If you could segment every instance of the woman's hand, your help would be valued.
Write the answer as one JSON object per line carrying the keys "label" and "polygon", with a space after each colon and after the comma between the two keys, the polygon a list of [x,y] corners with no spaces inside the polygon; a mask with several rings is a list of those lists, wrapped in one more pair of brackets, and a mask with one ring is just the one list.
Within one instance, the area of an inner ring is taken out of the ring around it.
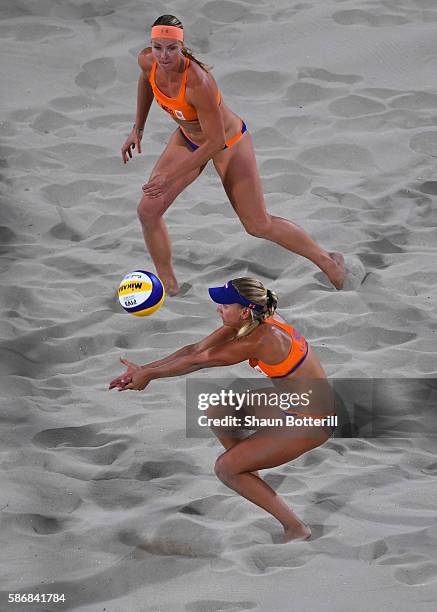
{"label": "woman's hand", "polygon": [[118,377],[112,380],[109,385],[109,389],[117,387],[121,390],[125,387],[125,385],[130,383],[132,379],[133,374],[142,371],[142,367],[138,365],[123,358],[120,358],[121,363],[123,363],[127,368],[126,372]]}
{"label": "woman's hand", "polygon": [[119,391],[130,390],[134,390],[141,391],[145,389],[151,380],[150,375],[145,370],[141,369],[140,371],[137,371],[132,374],[130,382],[123,387],[118,389]]}
{"label": "woman's hand", "polygon": [[163,174],[157,174],[152,177],[150,181],[142,186],[142,190],[144,194],[152,198],[161,196],[165,194],[168,190],[170,185],[168,179],[167,175]]}
{"label": "woman's hand", "polygon": [[132,158],[132,150],[136,147],[139,154],[142,152],[141,147],[141,142],[143,131],[134,127],[123,145],[121,151],[123,162],[126,164],[129,158]]}

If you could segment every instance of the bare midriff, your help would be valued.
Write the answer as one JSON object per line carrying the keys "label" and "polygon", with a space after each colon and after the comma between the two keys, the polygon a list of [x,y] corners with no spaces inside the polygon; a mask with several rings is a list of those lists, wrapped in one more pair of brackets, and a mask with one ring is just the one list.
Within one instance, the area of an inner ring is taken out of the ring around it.
{"label": "bare midriff", "polygon": [[[224,103],[223,99],[217,87],[217,97],[222,99],[219,104],[219,109],[221,113],[224,127],[225,141],[227,141],[235,136],[241,130],[241,119]],[[179,125],[190,139],[196,144],[201,145],[205,143],[206,139],[202,131],[201,125],[198,119],[190,120],[180,119],[171,113],[171,118]],[[156,86],[161,93],[171,99],[175,99],[179,92],[181,83],[180,79],[175,83],[170,83],[166,80],[162,70],[157,63],[154,77]],[[185,102],[190,105],[188,81],[187,84]],[[149,65],[149,78],[153,60],[150,54],[147,58]],[[210,79],[213,79],[212,75],[208,75]],[[215,87],[217,86],[214,81]]]}
{"label": "bare midriff", "polygon": [[[225,135],[225,141],[229,140],[239,132],[240,128],[241,120],[222,100],[219,108],[222,115]],[[204,144],[206,140],[201,128],[200,122],[198,120],[192,121],[188,121],[178,120],[174,118],[174,121],[180,125],[184,131],[196,144],[200,145]]]}

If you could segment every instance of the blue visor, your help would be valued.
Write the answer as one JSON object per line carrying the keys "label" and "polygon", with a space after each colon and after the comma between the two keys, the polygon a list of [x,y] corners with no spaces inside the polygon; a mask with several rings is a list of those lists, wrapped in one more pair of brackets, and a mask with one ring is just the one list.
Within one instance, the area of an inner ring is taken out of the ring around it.
{"label": "blue visor", "polygon": [[262,312],[264,310],[264,306],[252,303],[239,293],[233,286],[231,281],[228,281],[224,286],[211,288],[208,289],[211,299],[215,302],[221,304],[232,304],[236,303],[249,308],[258,312]]}

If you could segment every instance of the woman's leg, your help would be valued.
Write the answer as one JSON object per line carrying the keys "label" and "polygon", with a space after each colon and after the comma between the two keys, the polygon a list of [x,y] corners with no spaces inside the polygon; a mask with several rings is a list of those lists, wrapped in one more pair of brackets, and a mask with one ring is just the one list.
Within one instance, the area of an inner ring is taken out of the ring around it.
{"label": "woman's leg", "polygon": [[[138,208],[138,214],[142,227],[145,243],[154,262],[158,276],[161,278],[169,295],[175,295],[178,291],[178,285],[172,265],[171,245],[166,225],[162,217],[166,210],[183,190],[198,177],[205,166],[189,173],[184,177],[174,181],[165,196],[153,198],[143,195]],[[164,173],[172,166],[181,162],[181,160],[189,158],[192,151],[178,129],[172,135],[165,149],[158,160],[151,174],[150,178],[157,174]]]}
{"label": "woman's leg", "polygon": [[[211,430],[222,445],[226,450],[228,450],[239,444],[242,440],[235,435],[225,434],[222,430],[211,427]],[[210,406],[206,411],[206,415],[210,418],[217,418],[221,416],[220,412],[220,407],[214,407]],[[253,474],[259,478],[262,478],[256,470]]]}
{"label": "woman's leg", "polygon": [[286,463],[306,452],[324,443],[330,437],[325,428],[301,428],[301,431],[285,435],[278,434],[274,435],[266,430],[261,430],[230,448],[216,460],[215,471],[219,479],[229,487],[274,516],[284,527],[284,542],[293,539],[306,539],[310,537],[311,531],[309,527],[299,519],[283,499],[263,480],[254,476],[252,472],[256,470],[275,467]]}
{"label": "woman's leg", "polygon": [[316,264],[328,277],[337,289],[342,289],[345,274],[343,256],[337,252],[330,253],[321,248],[300,226],[288,220],[268,214],[266,210],[261,181],[258,172],[255,155],[250,134],[246,132],[239,141],[230,148],[218,153],[213,160],[216,169],[221,179],[228,198],[246,230],[251,235],[268,239],[297,254],[306,257]]}

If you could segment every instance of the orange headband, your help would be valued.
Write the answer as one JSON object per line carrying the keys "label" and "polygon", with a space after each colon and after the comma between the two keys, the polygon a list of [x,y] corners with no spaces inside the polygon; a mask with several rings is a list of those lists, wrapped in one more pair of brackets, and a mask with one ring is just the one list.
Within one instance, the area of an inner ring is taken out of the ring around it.
{"label": "orange headband", "polygon": [[175,39],[179,41],[183,41],[183,31],[180,27],[172,26],[162,25],[152,26],[151,33],[151,38],[164,38]]}

